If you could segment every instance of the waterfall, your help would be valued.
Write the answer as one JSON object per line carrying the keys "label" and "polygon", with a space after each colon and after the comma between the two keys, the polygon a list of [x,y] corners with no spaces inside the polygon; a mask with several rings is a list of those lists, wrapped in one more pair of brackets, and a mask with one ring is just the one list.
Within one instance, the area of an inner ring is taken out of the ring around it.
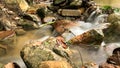
{"label": "waterfall", "polygon": [[97,16],[101,13],[101,11],[99,7],[97,7],[96,10],[91,13],[87,20],[87,22],[93,22]]}
{"label": "waterfall", "polygon": [[93,20],[94,20],[95,14],[96,16],[96,11],[93,11],[88,18],[87,21],[90,22]]}
{"label": "waterfall", "polygon": [[102,14],[98,16],[97,16],[94,21],[95,24],[104,23],[106,23],[106,20],[108,16],[107,14]]}

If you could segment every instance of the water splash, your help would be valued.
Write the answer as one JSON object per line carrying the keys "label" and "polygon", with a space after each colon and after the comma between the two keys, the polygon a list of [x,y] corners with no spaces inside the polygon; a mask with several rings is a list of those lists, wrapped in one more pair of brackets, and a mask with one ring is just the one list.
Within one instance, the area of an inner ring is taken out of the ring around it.
{"label": "water splash", "polygon": [[98,16],[94,21],[95,24],[104,23],[108,21],[106,21],[108,16],[107,14],[102,14]]}

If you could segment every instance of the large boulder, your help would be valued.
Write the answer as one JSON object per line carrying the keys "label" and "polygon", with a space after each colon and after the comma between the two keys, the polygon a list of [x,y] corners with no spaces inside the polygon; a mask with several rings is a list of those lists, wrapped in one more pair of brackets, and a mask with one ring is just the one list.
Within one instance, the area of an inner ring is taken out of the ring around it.
{"label": "large boulder", "polygon": [[50,61],[54,60],[54,56],[52,55],[50,51],[48,51],[43,48],[43,49],[38,46],[27,46],[23,48],[21,52],[21,56],[23,60],[28,68],[39,68],[39,66],[42,61],[45,61],[52,60]]}
{"label": "large boulder", "polygon": [[41,64],[41,62],[46,61],[62,60],[64,60],[66,61],[66,58],[68,58],[68,57],[64,57],[64,54],[68,55],[67,52],[64,51],[64,49],[62,50],[55,49],[57,50],[54,49],[53,51],[53,49],[55,46],[56,48],[61,45],[57,45],[60,43],[61,44],[59,41],[58,44],[56,38],[51,38],[53,37],[49,38],[43,41],[43,42],[39,40],[38,40],[31,42],[27,43],[23,48],[21,51],[21,56],[23,60],[28,68],[39,68]]}

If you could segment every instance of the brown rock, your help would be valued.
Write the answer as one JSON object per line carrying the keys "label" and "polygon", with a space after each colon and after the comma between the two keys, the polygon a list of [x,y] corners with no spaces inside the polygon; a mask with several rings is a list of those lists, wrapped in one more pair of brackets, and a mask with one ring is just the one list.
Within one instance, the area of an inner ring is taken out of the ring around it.
{"label": "brown rock", "polygon": [[39,68],[72,68],[69,63],[68,63],[65,61],[43,61],[45,62],[41,62],[41,64]]}
{"label": "brown rock", "polygon": [[69,20],[60,20],[56,21],[53,25],[54,29],[55,27],[56,33],[57,31],[60,35],[61,34],[66,30],[71,27],[76,26],[77,26],[77,24]]}
{"label": "brown rock", "polygon": [[101,65],[100,64],[99,68],[120,68],[120,66],[118,66],[111,64],[105,63]]}
{"label": "brown rock", "polygon": [[103,36],[98,33],[98,32],[94,30],[90,30],[86,32],[85,32],[82,34],[74,37],[68,41],[68,43],[75,44],[89,44],[87,45],[91,44],[100,45],[103,40]]}

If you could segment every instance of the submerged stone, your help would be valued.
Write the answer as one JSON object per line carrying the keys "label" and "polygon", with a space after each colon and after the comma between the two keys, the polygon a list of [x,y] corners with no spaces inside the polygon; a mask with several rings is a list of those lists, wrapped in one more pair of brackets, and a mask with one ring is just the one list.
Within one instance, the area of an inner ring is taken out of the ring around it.
{"label": "submerged stone", "polygon": [[27,32],[25,30],[21,29],[16,29],[15,31],[16,35],[21,36],[19,35],[23,35]]}
{"label": "submerged stone", "polygon": [[0,56],[2,56],[6,54],[6,51],[7,47],[3,45],[0,44]]}

